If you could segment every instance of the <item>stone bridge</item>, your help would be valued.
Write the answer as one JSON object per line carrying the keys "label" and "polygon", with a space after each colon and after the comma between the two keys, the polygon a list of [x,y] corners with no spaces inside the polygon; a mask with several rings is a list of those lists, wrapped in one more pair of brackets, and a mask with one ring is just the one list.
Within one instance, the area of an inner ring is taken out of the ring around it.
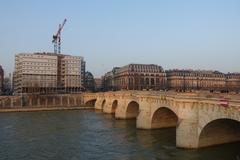
{"label": "stone bridge", "polygon": [[155,129],[171,127],[176,127],[176,146],[183,148],[197,148],[233,142],[240,141],[240,103],[239,96],[218,94],[183,93],[165,92],[123,91],[117,92],[93,93],[85,93],[83,96],[84,105],[94,105],[95,109],[99,109],[106,113],[113,113],[117,119],[123,119],[136,118],[136,127],[140,129]]}

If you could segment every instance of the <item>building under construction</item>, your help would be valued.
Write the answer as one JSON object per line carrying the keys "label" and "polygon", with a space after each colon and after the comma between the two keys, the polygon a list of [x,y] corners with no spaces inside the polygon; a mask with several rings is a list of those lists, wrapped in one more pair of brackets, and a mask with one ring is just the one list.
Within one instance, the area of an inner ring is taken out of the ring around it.
{"label": "building under construction", "polygon": [[58,93],[76,93],[80,92],[84,89],[85,63],[83,57],[60,54],[50,53],[32,53],[34,54],[26,53],[21,53],[16,55],[15,56],[15,66],[13,78],[14,86],[14,94],[29,93],[41,94]]}

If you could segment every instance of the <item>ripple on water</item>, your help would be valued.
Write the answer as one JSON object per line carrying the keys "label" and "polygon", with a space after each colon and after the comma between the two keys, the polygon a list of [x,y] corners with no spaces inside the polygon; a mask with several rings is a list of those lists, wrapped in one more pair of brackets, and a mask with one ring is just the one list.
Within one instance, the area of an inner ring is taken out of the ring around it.
{"label": "ripple on water", "polygon": [[173,159],[184,160],[194,160],[219,159],[223,160],[236,159],[240,152],[240,143],[219,146],[196,150],[187,150],[176,148],[175,145],[176,129],[146,130],[140,130],[136,129],[136,120],[115,120],[113,116],[100,113],[96,113],[93,111],[59,111],[57,112],[41,112],[19,113],[7,113],[0,115],[0,159],[13,160],[17,159],[26,160],[67,160],[89,159],[98,160],[154,160],[158,159],[163,160],[169,160]]}

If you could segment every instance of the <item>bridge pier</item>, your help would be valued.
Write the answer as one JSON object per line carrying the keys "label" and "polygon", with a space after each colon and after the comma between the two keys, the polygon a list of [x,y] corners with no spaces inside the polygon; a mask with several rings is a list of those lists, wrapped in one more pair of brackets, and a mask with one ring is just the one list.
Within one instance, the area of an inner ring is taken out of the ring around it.
{"label": "bridge pier", "polygon": [[118,107],[119,100],[115,99],[112,99],[110,98],[106,100],[106,103],[103,108],[103,112],[106,113],[112,114],[116,112],[116,110]]}
{"label": "bridge pier", "polygon": [[126,106],[126,101],[122,100],[121,99],[118,103],[118,106],[115,112],[115,118],[118,119],[128,119],[127,115],[126,114],[126,108],[125,110]]}
{"label": "bridge pier", "polygon": [[136,123],[136,127],[139,129],[152,129],[151,122],[151,118],[149,114],[149,113],[144,110],[141,110],[137,118]]}
{"label": "bridge pier", "polygon": [[123,104],[119,104],[119,107],[116,109],[115,116],[116,119],[126,119],[126,115],[124,115],[124,106],[121,105]]}
{"label": "bridge pier", "polygon": [[103,107],[103,112],[106,113],[110,113],[108,114],[114,113],[112,110],[112,100],[111,99],[107,99],[106,102],[106,103]]}
{"label": "bridge pier", "polygon": [[120,119],[134,119],[138,117],[140,111],[139,108],[139,103],[134,100],[130,99],[120,99],[118,103],[118,107],[116,109],[115,114],[115,118]]}
{"label": "bridge pier", "polygon": [[150,107],[146,107],[146,106],[150,106],[151,104],[148,103],[146,99],[142,99],[140,103],[139,109],[140,107],[139,115],[137,116],[136,123],[136,127],[139,129],[152,129],[151,122],[151,114],[149,108],[150,110]]}
{"label": "bridge pier", "polygon": [[99,98],[98,98],[95,103],[95,109],[100,110],[104,109],[102,108],[102,104],[104,100],[105,99]]}
{"label": "bridge pier", "polygon": [[[156,129],[167,128],[176,127],[176,146],[182,148],[198,148],[198,138],[199,140],[198,131],[198,111],[197,107],[193,107],[193,103],[189,103],[181,102],[180,101],[178,106],[171,107],[166,104],[162,104],[162,107],[155,107],[161,105],[156,103],[152,103],[148,101],[143,100],[140,104],[140,112],[137,118],[137,122],[136,122],[138,130],[139,129]],[[177,112],[179,107],[182,107],[181,112]]]}
{"label": "bridge pier", "polygon": [[176,129],[176,146],[180,148],[190,148],[188,149],[198,148],[198,125],[197,120],[185,119],[182,120],[181,119]]}
{"label": "bridge pier", "polygon": [[198,148],[198,111],[197,104],[193,102],[177,102],[180,104],[177,106],[181,108],[181,111],[178,112],[178,117],[179,117],[177,126],[176,131],[176,146],[182,148]]}

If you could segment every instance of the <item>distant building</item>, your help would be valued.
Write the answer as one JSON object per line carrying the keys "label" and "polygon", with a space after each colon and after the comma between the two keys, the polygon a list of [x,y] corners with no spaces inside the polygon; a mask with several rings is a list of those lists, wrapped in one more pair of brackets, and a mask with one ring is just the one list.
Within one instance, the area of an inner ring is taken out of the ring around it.
{"label": "distant building", "polygon": [[166,85],[166,75],[162,67],[157,65],[151,64],[128,64],[130,65],[125,65],[127,66],[113,68],[113,70],[105,74],[104,79],[104,89],[109,90],[120,90],[124,89],[129,90],[158,90],[165,89]]}
{"label": "distant building", "polygon": [[103,82],[102,78],[96,78],[94,79],[95,83],[95,91],[99,92],[97,91],[103,91]]}
{"label": "distant building", "polygon": [[221,72],[217,71],[205,70],[181,70],[177,69],[164,71],[162,67],[157,65],[149,64],[150,65],[142,64],[131,64],[121,67],[116,67],[114,68],[103,76],[103,87],[105,91],[113,90],[166,90],[164,89],[179,91],[208,90],[212,92],[216,91],[223,92],[233,92],[240,93],[240,73],[231,73],[225,74]]}
{"label": "distant building", "polygon": [[4,94],[3,93],[3,91],[4,87],[3,89],[4,76],[4,72],[2,67],[0,64],[0,95]]}
{"label": "distant building", "polygon": [[174,69],[176,70],[168,70],[166,71],[167,77],[167,88],[170,89],[181,91],[192,90],[219,90],[217,91],[225,90],[225,76],[223,73],[216,71],[195,70],[180,70]]}
{"label": "distant building", "polygon": [[83,88],[85,72],[85,62],[82,57],[50,53],[35,53],[31,54],[27,53],[22,53],[15,55],[15,66],[13,78],[14,88],[14,94],[25,93],[65,93],[80,92]]}
{"label": "distant building", "polygon": [[9,76],[4,78],[4,84],[3,82],[4,88],[3,86],[4,90],[4,94],[7,95],[11,95],[12,93],[12,77],[10,73]]}
{"label": "distant building", "polygon": [[228,91],[231,91],[238,92],[239,94],[240,90],[240,73],[227,73],[226,76],[226,87]]}
{"label": "distant building", "polygon": [[91,72],[86,72],[85,75],[85,85],[84,85],[86,90],[91,91],[95,91],[95,84],[94,77]]}
{"label": "distant building", "polygon": [[102,84],[103,82],[102,86],[103,84],[103,89],[106,91],[117,90],[117,86],[115,76],[116,78],[116,71],[121,68],[117,67],[114,67],[111,71],[107,72],[103,77]]}
{"label": "distant building", "polygon": [[60,86],[58,85],[61,89],[63,93],[74,93],[82,91],[84,89],[85,73],[85,62],[83,58],[83,57],[78,56],[64,55],[58,55],[58,59],[60,60],[58,66],[60,66],[58,69],[58,76],[60,76]]}

